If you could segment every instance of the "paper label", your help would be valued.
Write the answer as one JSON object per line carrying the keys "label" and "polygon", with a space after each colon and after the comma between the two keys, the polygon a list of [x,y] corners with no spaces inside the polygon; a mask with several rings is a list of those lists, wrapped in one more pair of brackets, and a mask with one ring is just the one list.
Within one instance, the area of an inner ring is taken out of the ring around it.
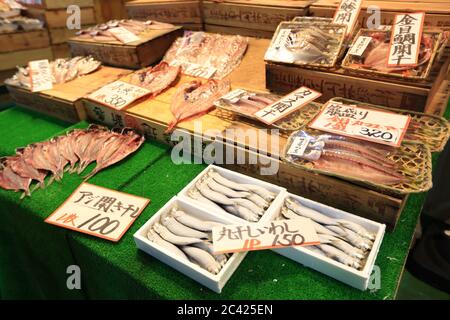
{"label": "paper label", "polygon": [[316,245],[320,243],[314,227],[308,218],[299,217],[298,219],[282,220],[271,221],[263,224],[257,223],[242,225],[231,225],[216,227],[215,226],[212,231],[214,253],[224,253],[248,251],[260,250],[298,246]]}
{"label": "paper label", "polygon": [[372,39],[372,37],[364,36],[359,36],[358,38],[349,51],[349,54],[356,56],[362,56],[364,53],[367,47],[371,41]]}
{"label": "paper label", "polygon": [[247,95],[249,94],[246,90],[240,89],[236,89],[232,91],[221,97],[220,100],[223,100],[230,103],[236,103],[243,95]]}
{"label": "paper label", "polygon": [[284,47],[287,41],[292,30],[293,29],[281,29],[279,32],[277,37],[273,44],[273,49],[278,50],[283,47]]}
{"label": "paper label", "polygon": [[287,155],[293,156],[302,157],[311,140],[311,137],[307,136],[304,137],[296,136],[293,140],[287,152]]}
{"label": "paper label", "polygon": [[123,27],[115,27],[117,28],[112,28],[108,30],[108,31],[112,33],[115,38],[116,38],[124,44],[133,42],[141,40],[140,39],[140,37],[139,37],[130,31]]}
{"label": "paper label", "polygon": [[124,108],[129,105],[136,100],[150,93],[150,91],[144,88],[127,83],[119,80],[109,84],[101,88],[87,96],[87,98],[100,103],[108,106],[115,109],[120,110]]}
{"label": "paper label", "polygon": [[93,185],[88,183],[82,183],[62,205],[45,220],[46,223],[88,234],[115,242],[120,240],[121,238],[148,204],[151,201],[148,199]]}
{"label": "paper label", "polygon": [[392,146],[396,147],[400,146],[410,121],[410,116],[364,108],[338,103],[329,102],[325,105],[321,112],[313,121],[309,126],[315,129],[355,138]]}
{"label": "paper label", "polygon": [[31,61],[28,63],[31,85],[31,91],[36,92],[53,89],[53,78],[49,62],[46,58],[45,60],[41,60]]}
{"label": "paper label", "polygon": [[309,88],[303,86],[282,98],[278,101],[260,110],[254,114],[259,120],[269,125],[270,125],[284,117],[299,109],[303,106],[321,96],[322,94]]}
{"label": "paper label", "polygon": [[170,64],[170,65],[175,66],[181,66],[182,68],[182,72],[183,74],[195,77],[201,77],[199,78],[209,79],[215,74],[217,70],[215,67],[209,66],[205,66],[189,62],[183,61],[182,61],[175,59]]}
{"label": "paper label", "polygon": [[361,8],[362,0],[342,0],[339,5],[336,11],[333,19],[333,23],[347,25],[347,29],[346,33],[347,35],[351,34],[353,30],[355,25]]}
{"label": "paper label", "polygon": [[423,25],[425,14],[424,12],[417,13],[397,14],[395,17],[391,35],[388,60],[387,64],[389,67],[402,66],[414,66],[418,64],[418,60],[422,35]]}

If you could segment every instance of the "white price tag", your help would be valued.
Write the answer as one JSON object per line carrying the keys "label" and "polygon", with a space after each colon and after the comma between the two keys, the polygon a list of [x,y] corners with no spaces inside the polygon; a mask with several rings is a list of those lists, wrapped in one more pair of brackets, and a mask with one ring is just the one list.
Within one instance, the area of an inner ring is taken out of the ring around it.
{"label": "white price tag", "polygon": [[298,136],[293,139],[293,140],[287,152],[287,155],[302,157],[311,140],[311,137],[302,137]]}
{"label": "white price tag", "polygon": [[367,36],[359,36],[358,38],[352,46],[350,50],[349,49],[349,54],[356,56],[362,56],[370,42],[371,42],[372,38]]}
{"label": "white price tag", "polygon": [[136,100],[149,94],[151,92],[144,88],[127,83],[119,80],[105,86],[101,88],[87,96],[88,99],[95,101],[108,106],[115,109],[120,110],[124,108]]}
{"label": "white price tag", "polygon": [[124,234],[148,204],[151,201],[148,199],[93,185],[88,183],[82,183],[62,205],[44,221],[50,224],[99,237],[112,241],[119,241]]}
{"label": "white price tag", "polygon": [[220,99],[226,101],[230,103],[235,103],[244,95],[249,93],[245,90],[241,89],[236,89],[232,91],[221,97]]}
{"label": "white price tag", "polygon": [[42,60],[30,61],[28,65],[31,82],[31,91],[36,92],[53,89],[53,78],[52,73],[48,59]]}
{"label": "white price tag", "polygon": [[299,109],[303,106],[321,96],[321,93],[318,92],[306,87],[301,87],[274,103],[258,111],[254,114],[259,120],[266,124],[270,125],[284,117]]}
{"label": "white price tag", "polygon": [[290,29],[281,29],[279,32],[277,37],[273,44],[273,49],[278,50],[283,47],[284,47],[290,34],[292,30]]}
{"label": "white price tag", "polygon": [[395,16],[390,42],[388,61],[387,63],[388,67],[403,66],[414,66],[418,64],[418,60],[422,35],[423,26],[425,15],[424,11],[417,13],[413,13],[399,14]]}
{"label": "white price tag", "polygon": [[139,37],[130,31],[123,27],[115,27],[117,28],[112,28],[108,30],[108,31],[112,33],[115,38],[116,38],[124,44],[133,42],[141,40],[140,39],[140,37]]}
{"label": "white price tag", "polygon": [[336,11],[333,19],[333,23],[347,25],[347,30],[346,34],[348,35],[352,33],[358,17],[361,8],[362,0],[342,0],[339,5]]}
{"label": "white price tag", "polygon": [[406,115],[402,115],[390,112],[381,111],[337,103],[328,102],[324,107],[321,112],[313,121],[309,126],[315,129],[342,135],[396,147],[400,146],[409,124],[410,120],[410,116]]}
{"label": "white price tag", "polygon": [[213,247],[215,254],[224,253],[248,251],[299,246],[316,245],[320,243],[316,232],[311,220],[307,218],[299,217],[298,219],[284,220],[277,220],[262,224],[232,225],[218,227],[214,227],[212,231],[213,243]]}

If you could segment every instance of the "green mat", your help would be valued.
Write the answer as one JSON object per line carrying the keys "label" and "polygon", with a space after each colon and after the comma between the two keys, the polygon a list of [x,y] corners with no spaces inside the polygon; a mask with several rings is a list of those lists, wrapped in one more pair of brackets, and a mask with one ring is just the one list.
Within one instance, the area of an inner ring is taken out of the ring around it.
{"label": "green mat", "polygon": [[[381,269],[381,290],[361,292],[320,273],[306,268],[288,259],[269,251],[250,252],[220,294],[216,294],[166,265],[136,249],[132,235],[161,207],[203,169],[204,165],[173,165],[167,147],[153,142],[147,142],[133,155],[116,165],[101,172],[89,181],[94,184],[150,198],[151,202],[118,244],[47,224],[42,221],[55,210],[81,182],[82,178],[76,175],[65,175],[61,183],[54,183],[44,190],[37,190],[30,199],[19,200],[20,195],[9,191],[0,190],[1,211],[0,216],[0,289],[2,298],[108,298],[218,299],[393,299],[401,274],[425,194],[414,195],[409,198],[395,232],[385,235],[376,263]],[[0,136],[1,153],[9,154],[17,147],[28,143],[45,139],[61,131],[59,122],[52,120],[42,120],[41,128],[34,130],[34,117],[27,112],[14,108],[0,113],[0,119],[13,119],[20,124],[15,130],[22,136],[18,140],[6,129]],[[80,265],[82,277],[82,290],[67,290],[66,285],[66,268],[72,264]],[[80,128],[87,123],[79,123]],[[86,171],[92,170],[93,164]]]}

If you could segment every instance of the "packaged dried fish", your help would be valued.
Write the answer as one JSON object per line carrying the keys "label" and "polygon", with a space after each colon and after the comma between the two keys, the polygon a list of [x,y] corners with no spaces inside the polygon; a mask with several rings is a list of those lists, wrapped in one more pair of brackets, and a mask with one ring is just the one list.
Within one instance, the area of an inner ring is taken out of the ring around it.
{"label": "packaged dried fish", "polygon": [[391,31],[375,30],[361,29],[356,36],[352,46],[355,46],[359,38],[363,36],[372,38],[362,53],[354,54],[349,51],[342,63],[342,67],[350,71],[368,74],[374,74],[382,76],[399,77],[406,79],[427,79],[434,61],[441,40],[442,34],[435,32],[431,32],[423,31],[419,51],[418,62],[416,65],[398,66],[387,66],[390,46]]}
{"label": "packaged dried fish", "polygon": [[222,79],[231,72],[238,66],[246,51],[248,43],[248,39],[241,36],[224,35],[201,32],[196,32],[186,31],[183,37],[179,38],[175,41],[167,52],[163,60],[167,62],[171,65],[180,65],[184,74],[206,78]]}
{"label": "packaged dried fish", "polygon": [[320,24],[311,26],[305,23],[297,22],[281,22],[278,27],[273,37],[270,45],[265,55],[265,61],[288,63],[305,66],[329,68],[334,66],[342,50],[342,46],[345,36],[346,26],[333,24]]}

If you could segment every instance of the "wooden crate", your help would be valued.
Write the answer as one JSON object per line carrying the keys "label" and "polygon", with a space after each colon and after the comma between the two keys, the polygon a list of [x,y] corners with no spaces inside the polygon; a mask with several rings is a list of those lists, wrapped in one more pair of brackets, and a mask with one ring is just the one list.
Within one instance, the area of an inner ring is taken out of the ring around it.
{"label": "wooden crate", "polygon": [[10,33],[0,33],[0,54],[2,53],[18,51],[25,50],[37,49],[49,47],[50,43],[48,33],[46,29],[31,31],[22,31]]}
{"label": "wooden crate", "polygon": [[169,30],[151,30],[140,35],[141,40],[127,44],[123,44],[118,41],[99,42],[89,39],[81,39],[77,37],[72,38],[68,41],[72,56],[85,55],[91,55],[98,60],[102,61],[104,64],[113,66],[137,69],[155,63],[160,60],[176,38],[182,35],[181,27],[176,27]]}
{"label": "wooden crate", "polygon": [[[50,28],[49,31],[49,35],[51,44],[54,45],[66,43],[69,39],[75,37],[78,30],[70,30],[65,27],[63,28]],[[91,25],[83,25],[82,27],[83,29],[93,26]]]}
{"label": "wooden crate", "polygon": [[261,30],[244,28],[237,27],[223,26],[217,25],[205,24],[204,29],[208,32],[217,33],[221,34],[234,35],[249,36],[257,38],[262,38],[271,39],[273,35],[274,32],[272,31]]}
{"label": "wooden crate", "polygon": [[52,60],[53,57],[51,48],[48,46],[43,48],[16,51],[12,52],[0,53],[0,71],[13,69],[17,66],[23,66],[27,65],[29,61],[35,60],[46,59]]}
{"label": "wooden crate", "polygon": [[185,26],[202,26],[202,19],[200,5],[200,0],[136,0],[125,3],[125,5],[127,12],[129,18],[141,20],[155,20]]}
{"label": "wooden crate", "polygon": [[28,7],[38,8],[43,9],[65,9],[70,5],[76,5],[80,7],[93,7],[94,5],[94,0],[47,0],[35,1],[35,4],[30,1],[18,1],[21,2],[27,6]]}
{"label": "wooden crate", "polygon": [[[402,1],[387,1],[363,0],[361,11],[358,20],[357,28],[363,27],[366,28],[366,21],[371,14],[366,12],[369,6],[377,6],[381,8],[381,19],[380,23],[383,25],[392,25],[395,15],[399,13],[410,12],[417,12],[422,11],[426,12],[425,21],[425,26],[450,26],[450,8],[448,0],[436,1],[429,0],[421,1],[414,1],[410,0]],[[310,5],[309,11],[310,15],[322,17],[333,17],[339,3],[339,0],[319,0]]]}
{"label": "wooden crate", "polygon": [[208,0],[204,0],[202,4],[203,18],[206,25],[224,26],[238,28],[274,32],[281,21],[291,20],[296,16],[305,16],[308,12],[308,7],[311,1],[298,1],[282,0],[278,1],[262,0],[226,0],[218,2]]}
{"label": "wooden crate", "polygon": [[[45,22],[46,26],[49,28],[66,28],[68,15],[66,9],[67,8],[61,9],[48,10],[35,8],[27,8],[26,15],[33,18],[39,19]],[[95,11],[93,7],[80,8],[81,25],[91,25],[96,24],[96,20]]]}
{"label": "wooden crate", "polygon": [[86,117],[81,100],[83,96],[115,80],[128,74],[129,70],[107,67],[104,66],[95,72],[63,84],[54,85],[53,89],[34,93],[28,90],[13,86],[7,86],[10,94],[15,102],[20,105],[49,115],[71,123],[86,119]]}
{"label": "wooden crate", "polygon": [[422,83],[407,82],[394,79],[378,80],[369,76],[359,75],[361,76],[348,75],[343,69],[339,68],[335,70],[323,71],[301,68],[296,66],[271,63],[266,63],[266,88],[272,91],[280,93],[287,93],[292,91],[303,85],[319,91],[323,95],[317,101],[324,102],[334,97],[343,97],[356,100],[390,107],[423,112],[431,114],[442,115],[446,108],[446,104],[436,103],[434,96],[437,92],[442,91],[441,85],[447,75],[449,60],[447,60],[438,66],[429,81]]}
{"label": "wooden crate", "polygon": [[71,56],[70,53],[70,49],[68,44],[67,43],[64,43],[60,44],[52,45],[51,47],[54,59],[63,58],[67,58]]}

